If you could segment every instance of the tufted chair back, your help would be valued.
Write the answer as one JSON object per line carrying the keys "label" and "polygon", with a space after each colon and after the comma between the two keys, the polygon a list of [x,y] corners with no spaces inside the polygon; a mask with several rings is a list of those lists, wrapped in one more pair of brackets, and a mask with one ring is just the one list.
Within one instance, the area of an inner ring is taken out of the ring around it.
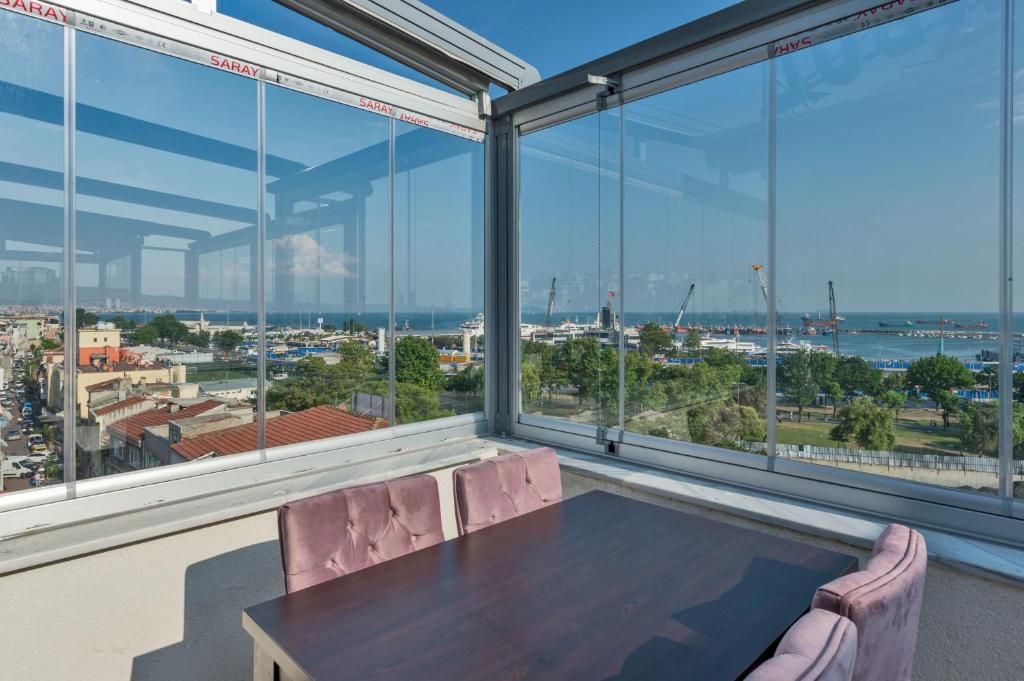
{"label": "tufted chair back", "polygon": [[902,525],[889,525],[876,541],[873,554],[861,571],[841,577],[819,588],[815,595],[812,607],[825,609],[850,619],[856,624],[859,634],[859,653],[853,677],[854,681],[909,681],[911,677],[927,563],[927,551],[923,535]]}
{"label": "tufted chair back", "polygon": [[851,681],[857,653],[858,632],[855,624],[848,619],[822,609],[812,609],[809,613],[800,618],[787,632],[779,644],[773,657],[762,664],[746,677],[746,681]]}
{"label": "tufted chair back", "polygon": [[460,534],[466,534],[560,501],[562,496],[560,472],[556,453],[549,447],[502,455],[455,469],[454,476],[456,515]]}
{"label": "tufted chair back", "polygon": [[279,508],[278,522],[286,589],[289,593],[443,542],[438,486],[435,478],[421,475],[334,491],[289,503]]}

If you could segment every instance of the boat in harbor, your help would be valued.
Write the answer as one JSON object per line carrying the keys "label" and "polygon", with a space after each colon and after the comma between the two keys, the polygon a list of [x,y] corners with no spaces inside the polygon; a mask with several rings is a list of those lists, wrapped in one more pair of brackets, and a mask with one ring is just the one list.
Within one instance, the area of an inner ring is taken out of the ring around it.
{"label": "boat in harbor", "polygon": [[880,328],[913,328],[915,324],[912,320],[906,320],[902,322],[879,322],[878,324]]}

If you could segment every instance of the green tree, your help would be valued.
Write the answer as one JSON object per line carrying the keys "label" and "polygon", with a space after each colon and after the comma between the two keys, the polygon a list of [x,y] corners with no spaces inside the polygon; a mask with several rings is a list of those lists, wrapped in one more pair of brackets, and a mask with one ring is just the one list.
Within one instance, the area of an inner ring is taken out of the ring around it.
{"label": "green tree", "polygon": [[862,449],[882,451],[890,451],[894,448],[896,439],[893,412],[889,409],[875,405],[869,397],[858,397],[842,407],[838,413],[839,423],[831,430],[831,437],[836,440],[843,441],[855,440]]}
{"label": "green tree", "polygon": [[787,399],[797,407],[798,413],[798,422],[802,422],[802,413],[804,408],[813,404],[819,391],[819,387],[815,380],[812,359],[812,351],[803,350],[786,356],[778,369],[778,380],[780,388]]}
{"label": "green tree", "polygon": [[431,389],[420,385],[405,383],[396,383],[396,418],[399,424],[426,421],[453,415],[452,411],[442,409],[438,393]]}
{"label": "green tree", "polygon": [[534,362],[521,362],[521,374],[520,385],[522,397],[522,402],[524,409],[530,409],[535,407],[539,401],[541,394],[541,382],[539,370]]}
{"label": "green tree", "polygon": [[238,331],[228,329],[215,333],[212,339],[214,346],[226,354],[234,352],[244,342],[244,336]]}
{"label": "green tree", "polygon": [[701,348],[701,340],[699,331],[695,328],[690,328],[687,332],[686,338],[684,340],[684,347],[687,352],[691,354],[697,354]]}
{"label": "green tree", "polygon": [[185,340],[189,335],[188,327],[177,319],[173,314],[155,316],[146,326],[146,328],[152,328],[155,333],[157,338],[169,344],[174,345]]}
{"label": "green tree", "polygon": [[569,386],[575,389],[579,405],[581,409],[585,399],[598,399],[600,387],[600,347],[598,341],[593,338],[570,338],[555,352],[554,363]]}
{"label": "green tree", "polygon": [[835,380],[839,382],[846,396],[853,396],[859,394],[870,395],[874,396],[880,393],[882,389],[882,371],[871,367],[864,358],[857,356],[844,356],[838,360],[834,373]]}
{"label": "green tree", "polygon": [[482,366],[471,366],[466,369],[456,373],[447,378],[445,387],[446,391],[468,394],[478,395],[482,394],[484,385],[484,370]]}
{"label": "green tree", "polygon": [[88,311],[83,308],[76,308],[76,328],[88,328],[95,327],[99,320],[98,314]]}
{"label": "green tree", "polygon": [[54,350],[60,347],[60,344],[53,340],[48,338],[42,338],[40,345],[40,350]]}
{"label": "green tree", "polygon": [[897,390],[887,390],[879,397],[883,406],[893,411],[895,420],[899,418],[899,413],[905,402],[906,398],[905,394]]}
{"label": "green tree", "polygon": [[990,404],[968,403],[960,413],[958,420],[962,430],[960,438],[962,448],[967,451],[985,456],[998,456],[999,446],[999,409],[997,404]]}
{"label": "green tree", "polygon": [[844,394],[841,386],[838,381],[832,380],[828,380],[823,386],[824,391],[832,403],[833,409],[833,417],[837,416],[839,401],[843,398]]}
{"label": "green tree", "polygon": [[136,323],[120,315],[118,315],[107,320],[111,323],[118,329],[123,330],[130,330],[136,328]]}
{"label": "green tree", "polygon": [[151,345],[157,342],[159,336],[156,328],[149,325],[145,325],[134,329],[130,333],[129,338],[131,343],[135,345]]}
{"label": "green tree", "polygon": [[974,375],[957,359],[944,355],[934,355],[915,360],[906,371],[906,379],[909,385],[915,386],[926,392],[928,396],[936,402],[936,408],[942,410],[944,428],[948,428],[950,413],[957,403],[952,397],[954,389],[971,387],[974,382]]}
{"label": "green tree", "polygon": [[193,345],[200,348],[209,348],[211,340],[211,335],[209,331],[205,330],[201,330],[189,335],[187,339],[189,344]]}
{"label": "green tree", "polygon": [[652,357],[659,354],[664,354],[673,350],[673,346],[672,335],[667,331],[662,329],[656,322],[649,321],[640,328],[639,335],[639,349],[641,354],[647,357]]}
{"label": "green tree", "polygon": [[405,336],[398,340],[395,345],[396,382],[418,386],[438,394],[444,387],[445,381],[444,373],[440,368],[440,354],[428,338],[420,336]]}

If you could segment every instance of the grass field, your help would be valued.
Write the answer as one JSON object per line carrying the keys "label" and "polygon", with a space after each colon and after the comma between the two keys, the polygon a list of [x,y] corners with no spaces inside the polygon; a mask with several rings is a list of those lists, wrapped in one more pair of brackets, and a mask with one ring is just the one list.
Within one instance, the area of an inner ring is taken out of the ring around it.
{"label": "grass field", "polygon": [[[844,443],[831,439],[830,432],[835,423],[824,423],[816,421],[799,423],[786,421],[778,424],[776,430],[778,442],[786,444],[806,444],[827,447],[851,447],[850,443]],[[895,428],[897,451],[901,446],[917,450],[926,449],[945,454],[959,454],[959,438],[954,430],[945,432],[938,430],[932,432],[917,430],[898,424]]]}

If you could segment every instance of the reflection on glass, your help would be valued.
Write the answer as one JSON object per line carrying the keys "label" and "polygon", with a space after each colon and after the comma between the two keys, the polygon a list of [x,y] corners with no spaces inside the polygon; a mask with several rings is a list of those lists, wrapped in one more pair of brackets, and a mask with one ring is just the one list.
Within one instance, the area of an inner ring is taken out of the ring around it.
{"label": "reflection on glass", "polygon": [[85,478],[255,450],[257,262],[257,83],[252,80],[84,33],[77,36],[76,225],[76,286],[79,308],[75,406],[79,477]]}
{"label": "reflection on glass", "polygon": [[765,99],[767,67],[761,64],[625,105],[625,254],[626,325],[631,335],[626,361],[626,429],[633,432],[729,448],[763,452],[766,435],[767,303],[759,282],[768,254],[766,194],[768,151]]}
{"label": "reflection on glass", "polygon": [[63,36],[61,27],[9,12],[0,12],[0,247],[0,449],[2,468],[1,494],[63,481],[63,467],[60,376],[63,362],[64,215],[63,131]]}
{"label": "reflection on glass", "polygon": [[271,85],[266,92],[266,152],[268,156],[266,266],[267,344],[268,348],[267,441],[270,447],[289,443],[288,433],[304,433],[307,440],[371,430],[389,422],[387,333],[388,317],[389,122],[385,117]]}
{"label": "reflection on glass", "polygon": [[[523,413],[563,418],[583,423],[617,427],[619,422],[619,335],[625,331],[627,345],[636,341],[632,329],[623,327],[620,319],[619,260],[619,111],[608,110],[524,136],[521,141],[520,202],[520,295],[521,317],[520,396]],[[627,374],[634,369],[627,359]]]}
{"label": "reflection on glass", "polygon": [[1013,136],[1012,160],[1013,164],[1012,193],[1014,204],[1012,209],[1013,223],[1013,275],[1012,346],[1013,375],[1011,395],[1013,402],[1013,494],[1016,499],[1024,499],[1024,284],[1024,231],[1022,227],[1024,223],[1024,0],[1014,0],[1014,47],[1012,108]]}
{"label": "reflection on glass", "polygon": [[483,304],[483,147],[478,143],[402,122],[395,122],[395,317],[396,422],[407,423],[484,410]]}
{"label": "reflection on glass", "polygon": [[988,493],[997,489],[998,375],[999,114],[1000,4],[967,0],[788,55],[778,60],[777,107],[778,300],[787,336],[780,338],[778,452],[781,457]]}

